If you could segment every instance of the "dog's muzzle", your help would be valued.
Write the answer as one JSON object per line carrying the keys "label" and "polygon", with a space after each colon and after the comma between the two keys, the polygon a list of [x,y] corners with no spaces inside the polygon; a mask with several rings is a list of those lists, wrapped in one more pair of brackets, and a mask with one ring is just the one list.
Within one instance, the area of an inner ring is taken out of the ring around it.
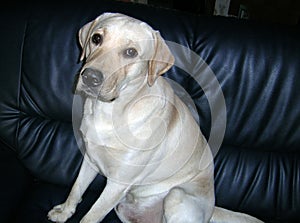
{"label": "dog's muzzle", "polygon": [[102,83],[104,78],[102,73],[101,71],[90,68],[86,68],[82,73],[82,80],[85,85],[92,88],[100,86]]}

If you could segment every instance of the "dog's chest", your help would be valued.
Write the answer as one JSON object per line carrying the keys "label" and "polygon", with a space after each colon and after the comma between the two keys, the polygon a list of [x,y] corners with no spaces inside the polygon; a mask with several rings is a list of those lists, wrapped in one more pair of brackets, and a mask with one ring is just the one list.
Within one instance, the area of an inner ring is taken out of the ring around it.
{"label": "dog's chest", "polygon": [[87,141],[94,144],[98,145],[109,146],[113,146],[113,139],[115,136],[114,132],[113,111],[113,106],[107,105],[101,107],[101,106],[92,105],[91,109],[89,111],[85,111],[85,113],[82,120],[80,129],[86,140]]}
{"label": "dog's chest", "polygon": [[142,149],[144,146],[147,150],[150,143],[150,147],[153,147],[153,143],[148,142],[150,137],[153,137],[158,130],[154,131],[151,129],[160,129],[161,124],[156,124],[158,118],[150,116],[153,114],[153,109],[157,108],[157,103],[147,102],[151,99],[145,97],[137,102],[130,104],[104,103],[97,101],[86,103],[84,114],[80,129],[84,137],[86,142],[101,146],[119,149],[129,149],[127,148]]}

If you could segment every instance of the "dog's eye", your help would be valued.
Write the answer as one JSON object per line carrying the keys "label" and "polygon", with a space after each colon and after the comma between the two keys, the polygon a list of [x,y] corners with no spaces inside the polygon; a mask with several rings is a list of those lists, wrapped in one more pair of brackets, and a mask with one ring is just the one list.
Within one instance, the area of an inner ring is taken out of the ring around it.
{"label": "dog's eye", "polygon": [[123,53],[124,57],[129,58],[133,58],[137,56],[138,54],[137,50],[133,48],[129,48],[125,50],[124,51]]}
{"label": "dog's eye", "polygon": [[103,38],[101,34],[97,33],[93,35],[92,36],[91,41],[96,45],[101,45],[103,41]]}

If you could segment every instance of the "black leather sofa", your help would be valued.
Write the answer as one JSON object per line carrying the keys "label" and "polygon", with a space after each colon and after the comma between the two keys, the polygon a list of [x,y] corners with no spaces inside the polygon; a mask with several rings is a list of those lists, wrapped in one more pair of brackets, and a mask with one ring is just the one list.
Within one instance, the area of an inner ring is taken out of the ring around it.
{"label": "black leather sofa", "polygon": [[[0,207],[0,222],[40,223],[47,222],[47,212],[55,205],[64,201],[77,174],[82,160],[72,129],[72,107],[74,80],[81,66],[79,60],[80,50],[77,37],[78,30],[86,23],[105,11],[121,12],[145,21],[160,32],[166,40],[176,42],[196,52],[209,66],[216,76],[224,95],[226,106],[226,129],[220,150],[215,158],[215,175],[216,205],[253,215],[267,222],[299,222],[300,216],[300,98],[300,35],[299,28],[268,24],[263,24],[230,18],[197,16],[182,13],[175,11],[141,5],[106,1],[89,1],[49,4],[30,4],[24,7],[1,7],[1,26],[0,44],[1,48],[0,73],[0,169],[1,176]],[[201,128],[205,136],[209,136],[212,126],[210,108],[205,92],[190,76],[177,67],[173,67],[165,76],[175,80],[184,87],[193,99],[199,113]],[[67,222],[78,222],[100,194],[105,184],[105,179],[100,175],[88,190],[75,215]],[[106,217],[104,222],[120,222],[113,211]]]}

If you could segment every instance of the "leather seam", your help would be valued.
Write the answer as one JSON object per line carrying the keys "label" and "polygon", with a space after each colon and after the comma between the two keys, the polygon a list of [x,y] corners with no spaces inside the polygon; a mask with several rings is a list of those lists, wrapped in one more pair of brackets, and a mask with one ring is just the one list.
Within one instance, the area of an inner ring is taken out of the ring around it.
{"label": "leather seam", "polygon": [[19,81],[18,92],[18,100],[17,105],[19,114],[17,115],[19,116],[16,130],[16,134],[15,138],[16,142],[16,151],[19,151],[19,140],[18,142],[19,135],[21,118],[22,114],[21,109],[21,90],[22,82],[23,76],[22,78],[23,71],[23,67],[24,49],[26,35],[28,28],[28,18],[26,18],[26,20],[23,33],[21,46],[20,57],[20,65],[19,78],[18,83]]}

